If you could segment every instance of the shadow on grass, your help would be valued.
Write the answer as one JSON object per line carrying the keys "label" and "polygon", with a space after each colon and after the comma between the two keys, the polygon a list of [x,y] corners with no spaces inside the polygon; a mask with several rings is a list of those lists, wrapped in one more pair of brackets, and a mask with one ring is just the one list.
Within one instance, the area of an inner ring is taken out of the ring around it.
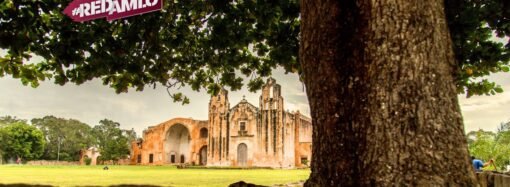
{"label": "shadow on grass", "polygon": [[228,187],[267,187],[265,186],[257,185],[255,184],[247,183],[243,181],[240,181],[229,185]]}
{"label": "shadow on grass", "polygon": [[[53,187],[55,186],[49,185],[43,185],[29,184],[18,183],[14,184],[0,184],[0,187]],[[162,186],[152,185],[145,185],[127,184],[122,184],[118,185],[112,185],[108,187],[160,187]],[[83,186],[79,186],[82,187],[99,187],[101,186],[85,185]]]}
{"label": "shadow on grass", "polygon": [[[17,183],[15,184],[0,184],[0,187],[54,187],[51,185],[43,185],[29,184]],[[264,186],[247,183],[243,181],[240,181],[229,185],[229,187],[266,187]],[[145,185],[127,184],[122,184],[118,185],[112,185],[108,187],[160,187],[162,186],[152,185]],[[82,187],[98,187],[100,186],[96,186],[90,185],[91,186],[86,185],[88,186],[79,186]]]}
{"label": "shadow on grass", "polygon": [[53,187],[50,185],[42,185],[28,184],[16,183],[14,184],[0,184],[0,187]]}

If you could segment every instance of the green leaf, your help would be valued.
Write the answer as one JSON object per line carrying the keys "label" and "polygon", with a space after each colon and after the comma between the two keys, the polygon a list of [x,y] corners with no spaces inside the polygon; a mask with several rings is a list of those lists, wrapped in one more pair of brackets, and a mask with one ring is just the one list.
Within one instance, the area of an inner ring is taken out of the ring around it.
{"label": "green leaf", "polygon": [[509,72],[510,70],[509,66],[502,66],[501,69],[503,72]]}
{"label": "green leaf", "polygon": [[496,88],[495,86],[494,91],[498,93],[502,93],[503,91],[503,89],[499,86],[497,87]]}

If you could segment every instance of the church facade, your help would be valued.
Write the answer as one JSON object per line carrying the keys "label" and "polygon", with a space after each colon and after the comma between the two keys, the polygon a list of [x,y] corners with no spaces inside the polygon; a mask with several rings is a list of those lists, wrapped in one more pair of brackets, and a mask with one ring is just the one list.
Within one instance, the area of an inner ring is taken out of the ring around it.
{"label": "church facade", "polygon": [[217,166],[256,167],[279,167],[284,168],[301,167],[309,164],[311,158],[312,132],[311,119],[297,112],[285,112],[281,86],[276,83],[275,79],[269,78],[262,89],[258,107],[248,102],[244,98],[231,108],[228,98],[228,92],[222,89],[217,96],[212,96],[209,103],[208,120],[196,120],[189,118],[175,118],[144,130],[142,139],[132,143],[131,164],[152,165],[177,164],[185,163],[194,165]]}

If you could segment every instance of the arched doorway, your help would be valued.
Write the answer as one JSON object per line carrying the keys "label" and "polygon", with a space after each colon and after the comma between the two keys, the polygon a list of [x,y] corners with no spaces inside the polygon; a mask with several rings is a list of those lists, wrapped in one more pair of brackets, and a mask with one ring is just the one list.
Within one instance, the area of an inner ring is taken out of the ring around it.
{"label": "arched doorway", "polygon": [[237,160],[238,166],[246,166],[247,162],[247,154],[248,148],[247,150],[247,145],[243,143],[242,143],[238,145],[237,152]]}
{"label": "arched doorway", "polygon": [[91,165],[92,159],[91,159],[86,155],[83,156],[83,161],[82,166],[83,164],[86,165]]}
{"label": "arched doorway", "polygon": [[207,146],[204,146],[200,149],[199,154],[199,164],[202,165],[206,165],[207,163]]}
{"label": "arched doorway", "polygon": [[175,153],[176,152],[172,152],[168,154],[170,154],[170,159],[169,163],[176,163],[176,162],[175,158],[176,160]]}
{"label": "arched doorway", "polygon": [[166,135],[165,147],[165,151],[167,155],[167,162],[171,164],[188,162],[185,158],[190,158],[189,153],[190,155],[190,134],[188,129],[184,125],[180,124],[175,124],[169,129]]}

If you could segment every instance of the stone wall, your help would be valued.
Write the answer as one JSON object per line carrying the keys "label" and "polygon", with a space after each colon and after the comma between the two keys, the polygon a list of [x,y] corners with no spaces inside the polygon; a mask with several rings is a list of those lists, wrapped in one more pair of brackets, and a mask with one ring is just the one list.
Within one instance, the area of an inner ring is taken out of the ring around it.
{"label": "stone wall", "polygon": [[485,172],[477,173],[477,176],[479,184],[480,187],[506,187],[510,186],[510,175],[501,173],[486,171]]}
{"label": "stone wall", "polygon": [[64,161],[60,161],[42,160],[35,160],[33,161],[29,161],[25,164],[28,165],[80,165],[80,162],[78,161],[72,162]]}
{"label": "stone wall", "polygon": [[113,160],[105,161],[100,164],[104,165],[129,165],[131,164],[131,160],[129,159],[119,159],[118,161],[114,162]]}
{"label": "stone wall", "polygon": [[310,166],[312,158],[312,124],[311,119],[305,116],[301,115],[299,111],[294,115],[296,128],[295,129],[296,138],[295,139],[295,167],[305,167]]}

